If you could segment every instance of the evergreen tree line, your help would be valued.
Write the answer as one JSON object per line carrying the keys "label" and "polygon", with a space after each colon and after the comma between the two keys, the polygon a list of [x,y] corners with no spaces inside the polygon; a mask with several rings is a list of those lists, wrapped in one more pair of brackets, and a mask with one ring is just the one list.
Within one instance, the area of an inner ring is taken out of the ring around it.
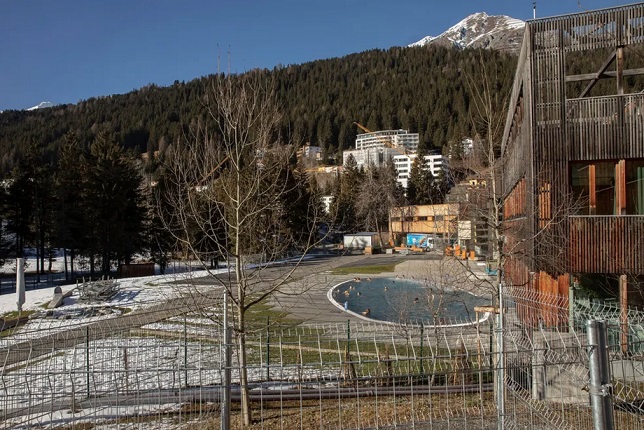
{"label": "evergreen tree line", "polygon": [[[479,57],[494,71],[495,86],[501,91],[509,91],[516,63],[516,57],[490,50],[457,50],[440,47],[397,47],[386,50],[372,50],[339,58],[320,60],[299,65],[279,66],[271,70],[253,70],[273,85],[283,116],[279,128],[284,139],[297,145],[308,143],[323,147],[324,155],[339,160],[342,150],[353,146],[358,129],[352,124],[356,121],[373,130],[401,128],[420,133],[421,149],[437,151],[470,135],[472,111],[465,76],[470,76],[475,84],[479,78]],[[67,132],[73,131],[80,142],[91,142],[103,130],[109,130],[119,144],[140,153],[164,152],[171,145],[183,142],[195,125],[204,122],[207,116],[204,106],[208,104],[208,90],[218,75],[210,75],[186,83],[177,81],[172,86],[162,87],[151,84],[126,94],[92,98],[73,104],[32,111],[6,111],[0,114],[0,174],[9,172],[26,153],[32,142],[44,151],[43,156],[54,164]]]}
{"label": "evergreen tree line", "polygon": [[132,157],[107,132],[102,132],[87,146],[82,145],[73,132],[68,132],[58,152],[56,164],[50,163],[41,148],[34,144],[27,149],[25,155],[3,182],[0,191],[0,264],[9,257],[23,257],[26,248],[35,248],[38,266],[30,269],[42,273],[50,271],[55,248],[63,248],[69,255],[72,266],[65,268],[74,273],[74,256],[84,256],[91,273],[109,273],[113,263],[130,263],[135,253],[151,248],[154,231],[151,227],[152,216],[149,193],[144,189],[140,172]]}
{"label": "evergreen tree line", "polygon": [[[55,249],[62,249],[71,266],[65,267],[66,275],[82,270],[91,274],[110,274],[118,264],[131,262],[136,253],[157,263],[163,268],[172,254],[185,256],[185,251],[177,246],[171,233],[172,226],[161,221],[158,214],[171,212],[172,202],[163,200],[164,190],[168,186],[162,165],[158,182],[143,178],[143,162],[130,151],[126,151],[108,132],[102,132],[88,145],[83,145],[73,132],[68,132],[57,154],[57,164],[49,163],[41,148],[31,144],[25,155],[0,186],[0,265],[16,257],[23,257],[26,249],[35,249],[38,265],[29,269],[42,274],[50,271]],[[397,180],[397,173],[391,160],[381,167],[358,168],[354,158],[350,156],[345,171],[328,187],[333,199],[329,214],[318,219],[330,231],[348,232],[366,230],[382,233],[388,230],[388,219],[390,208],[401,205],[442,203],[447,187],[447,178],[435,178],[417,162],[413,166],[406,195]],[[310,243],[310,212],[320,212],[322,190],[318,189],[314,178],[302,173],[294,159],[289,164],[290,173],[284,179],[288,191],[283,194],[281,203],[284,229],[278,234],[281,239],[287,238],[291,248],[285,252],[298,251],[298,244]],[[211,264],[222,255],[209,236],[200,237],[199,229],[195,228],[189,239],[203,255],[210,255]],[[216,235],[226,235],[224,223],[213,218],[212,225]],[[81,257],[87,264],[83,267],[74,267],[75,257]]]}

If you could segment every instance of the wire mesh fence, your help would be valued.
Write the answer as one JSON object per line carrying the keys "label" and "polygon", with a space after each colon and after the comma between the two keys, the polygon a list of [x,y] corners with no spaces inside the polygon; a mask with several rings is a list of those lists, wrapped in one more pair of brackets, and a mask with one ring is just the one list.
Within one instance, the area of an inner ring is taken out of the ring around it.
{"label": "wire mesh fence", "polygon": [[[394,428],[440,429],[497,429],[500,420],[505,428],[534,429],[564,428],[587,429],[593,428],[588,369],[589,349],[581,314],[559,299],[509,287],[504,301],[503,354],[499,351],[494,315],[457,326],[399,325],[352,320],[342,324],[253,324],[245,331],[253,428],[385,429]],[[3,333],[0,356],[3,367],[0,379],[0,415],[6,428],[170,428],[216,428],[220,421],[226,346],[220,321],[221,297],[192,296],[139,312],[103,315],[95,321],[75,324],[73,319],[64,320],[65,324],[28,326]],[[636,429],[644,427],[644,366],[639,312],[628,312],[629,345],[624,349],[619,332],[625,330],[622,317],[604,319],[616,335],[608,337],[612,376],[610,391],[617,429]],[[233,428],[241,427],[238,402],[241,394],[237,352],[232,359]],[[503,384],[493,384],[501,368]],[[496,404],[501,389],[503,409]]]}

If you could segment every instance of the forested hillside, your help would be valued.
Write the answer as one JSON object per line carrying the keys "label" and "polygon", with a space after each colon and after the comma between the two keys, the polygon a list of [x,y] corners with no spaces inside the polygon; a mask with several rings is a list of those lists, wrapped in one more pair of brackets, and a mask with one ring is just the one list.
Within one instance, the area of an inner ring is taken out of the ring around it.
{"label": "forested hillside", "polygon": [[[329,155],[352,146],[358,130],[352,122],[357,121],[374,130],[403,128],[420,134],[423,148],[438,150],[472,132],[466,75],[475,83],[480,79],[481,60],[494,73],[498,92],[507,93],[512,81],[517,58],[491,50],[456,50],[438,47],[397,48],[387,50],[373,50],[344,57],[257,71],[274,85],[284,114],[281,127],[284,138],[296,144],[308,143],[322,146]],[[108,95],[83,101],[76,104],[32,111],[6,111],[0,115],[0,173],[7,173],[23,155],[30,144],[45,148],[53,163],[66,133],[71,130],[86,148],[100,131],[110,132],[117,142],[126,148],[141,152],[163,151],[169,145],[186,139],[190,125],[202,120],[207,114],[205,94],[213,77],[209,75],[186,83],[177,81],[171,86],[162,88],[152,84],[124,95]]]}

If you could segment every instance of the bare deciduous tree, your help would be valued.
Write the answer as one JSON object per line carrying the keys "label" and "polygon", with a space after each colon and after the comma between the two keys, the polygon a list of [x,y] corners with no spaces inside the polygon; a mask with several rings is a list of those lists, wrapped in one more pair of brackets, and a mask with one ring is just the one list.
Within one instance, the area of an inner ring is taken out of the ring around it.
{"label": "bare deciduous tree", "polygon": [[363,228],[368,231],[375,230],[378,234],[380,238],[380,242],[384,245],[384,241],[383,232],[388,229],[388,217],[392,208],[400,206],[403,202],[404,198],[404,191],[396,179],[397,175],[393,162],[390,159],[385,165],[378,167],[372,164],[367,168],[362,182],[359,187],[356,202],[356,215],[363,220]]}
{"label": "bare deciduous tree", "polygon": [[[163,190],[167,204],[163,206],[163,220],[180,244],[207,269],[210,262],[223,258],[231,269],[225,276],[210,272],[218,285],[224,287],[233,307],[241,389],[243,423],[250,426],[251,416],[248,391],[247,358],[246,354],[247,310],[273,295],[281,293],[302,258],[315,243],[318,204],[299,205],[308,213],[300,213],[300,231],[294,231],[289,212],[291,205],[307,196],[297,192],[300,183],[294,179],[290,164],[295,148],[282,142],[277,132],[280,114],[269,86],[263,83],[259,71],[239,76],[221,75],[216,78],[207,98],[208,120],[212,125],[196,124],[185,144],[175,146],[168,155]],[[270,270],[271,263],[282,259],[297,248],[299,259],[286,270]]]}

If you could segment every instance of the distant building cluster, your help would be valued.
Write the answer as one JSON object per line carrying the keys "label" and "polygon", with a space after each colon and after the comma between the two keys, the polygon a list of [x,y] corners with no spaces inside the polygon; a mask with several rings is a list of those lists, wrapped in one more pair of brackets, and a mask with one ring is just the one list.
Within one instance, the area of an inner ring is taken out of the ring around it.
{"label": "distant building cluster", "polygon": [[[356,160],[357,166],[366,168],[370,165],[381,166],[391,158],[398,174],[397,181],[406,189],[412,166],[417,157],[417,151],[419,144],[419,133],[409,133],[408,130],[398,129],[400,130],[388,130],[359,134],[356,138],[354,150],[343,151],[343,165],[345,165],[350,155]],[[447,169],[447,160],[441,155],[425,155],[424,160],[424,168],[429,169],[434,176],[438,176],[443,171]]]}

